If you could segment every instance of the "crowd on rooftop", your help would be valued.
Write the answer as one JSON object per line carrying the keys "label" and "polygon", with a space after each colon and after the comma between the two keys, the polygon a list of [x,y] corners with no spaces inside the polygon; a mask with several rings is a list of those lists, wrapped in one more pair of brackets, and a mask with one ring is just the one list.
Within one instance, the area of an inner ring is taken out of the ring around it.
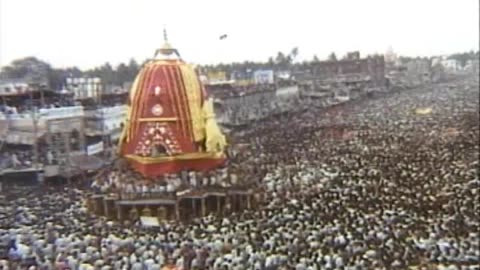
{"label": "crowd on rooftop", "polygon": [[[56,97],[51,97],[45,98],[43,102],[35,100],[32,105],[32,101],[28,98],[22,99],[21,102],[15,102],[15,104],[11,104],[5,103],[7,104],[0,105],[0,112],[7,115],[18,115],[30,113],[32,112],[32,108],[41,109],[48,109],[64,107],[73,106],[79,105],[74,100],[67,98],[59,96],[54,96]],[[30,115],[27,116],[30,117]]]}

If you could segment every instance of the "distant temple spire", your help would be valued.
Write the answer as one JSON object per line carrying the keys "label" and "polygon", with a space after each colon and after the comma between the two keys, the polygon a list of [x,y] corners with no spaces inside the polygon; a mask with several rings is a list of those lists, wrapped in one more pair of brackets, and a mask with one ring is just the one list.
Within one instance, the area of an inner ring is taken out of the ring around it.
{"label": "distant temple spire", "polygon": [[173,48],[169,42],[168,41],[168,37],[166,28],[164,25],[163,33],[164,43],[162,47],[156,50],[154,57],[155,58],[160,54],[167,57],[173,55],[171,54],[175,54],[179,59],[181,59],[180,55],[177,49]]}
{"label": "distant temple spire", "polygon": [[167,33],[165,25],[163,31],[164,38],[164,42],[167,43],[168,42],[168,38]]}

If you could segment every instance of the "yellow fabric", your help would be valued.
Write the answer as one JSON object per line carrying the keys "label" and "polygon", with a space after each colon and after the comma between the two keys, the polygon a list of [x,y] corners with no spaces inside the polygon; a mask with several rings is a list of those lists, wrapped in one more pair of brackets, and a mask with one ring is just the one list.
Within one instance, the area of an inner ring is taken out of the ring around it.
{"label": "yellow fabric", "polygon": [[188,104],[190,112],[191,118],[191,123],[194,139],[196,141],[202,141],[205,137],[205,122],[203,118],[202,111],[202,95],[201,97],[202,90],[193,67],[185,64],[186,65],[180,65],[180,68],[185,86]]}
{"label": "yellow fabric", "polygon": [[214,100],[210,99],[204,102],[203,110],[203,114],[206,122],[205,124],[206,140],[205,144],[207,152],[223,152],[226,145],[226,141],[225,137],[221,132],[216,122],[213,106],[213,101]]}

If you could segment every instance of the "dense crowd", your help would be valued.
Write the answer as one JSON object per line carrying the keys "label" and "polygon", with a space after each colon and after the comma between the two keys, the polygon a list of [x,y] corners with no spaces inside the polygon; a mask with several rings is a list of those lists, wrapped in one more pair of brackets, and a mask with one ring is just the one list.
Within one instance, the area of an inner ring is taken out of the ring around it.
{"label": "dense crowd", "polygon": [[262,93],[257,93],[247,98],[235,98],[221,103],[220,107],[216,112],[218,120],[221,124],[234,126],[247,125],[281,114],[289,112],[292,113],[300,111],[308,107],[307,103],[300,101],[297,93],[289,96],[289,98],[283,98],[278,96],[273,93],[270,95],[266,95]]}
{"label": "dense crowd", "polygon": [[[265,199],[259,208],[223,217],[210,216],[197,219],[188,224],[167,221],[158,228],[147,228],[134,224],[120,224],[89,214],[82,202],[84,191],[67,187],[38,190],[26,196],[14,196],[1,204],[0,213],[13,213],[0,219],[0,238],[4,241],[7,259],[0,262],[4,269],[19,269],[36,264],[38,269],[114,269],[155,270],[167,265],[175,265],[180,269],[225,269],[229,270],[252,269],[293,269],[298,270],[353,269],[480,269],[478,180],[479,100],[478,81],[459,81],[453,89],[440,84],[425,86],[379,98],[362,100],[327,108],[312,107],[302,112],[274,117],[248,128],[249,133],[233,134],[236,143],[243,146],[229,163],[241,179],[257,181],[264,190]],[[121,172],[114,172],[107,176],[107,189],[121,177]],[[97,183],[98,189],[106,183]]]}
{"label": "dense crowd", "polygon": [[170,174],[153,178],[147,178],[136,172],[128,168],[124,169],[118,169],[114,168],[107,170],[103,173],[98,174],[92,182],[91,187],[96,193],[107,194],[116,194],[126,198],[132,198],[149,197],[161,195],[172,195],[177,192],[191,188],[201,188],[212,187],[227,188],[233,186],[237,186],[241,184],[245,184],[245,181],[240,182],[236,173],[233,172],[231,167],[223,167],[212,171],[206,172],[185,171],[178,174]]}
{"label": "dense crowd", "polygon": [[[0,158],[0,170],[10,169],[13,170],[17,170],[30,169],[35,167],[35,156],[34,151],[32,146],[22,146],[7,144],[3,144],[1,149]],[[54,154],[50,151],[43,147],[39,146],[38,158],[39,166],[56,164],[57,160],[54,158]]]}
{"label": "dense crowd", "polygon": [[30,168],[32,167],[33,151],[23,150],[16,150],[14,151],[2,151],[2,153],[0,157],[0,169],[5,169],[9,168],[14,169],[21,169]]}
{"label": "dense crowd", "polygon": [[276,87],[272,84],[259,85],[237,86],[233,86],[229,84],[224,85],[220,85],[216,86],[214,85],[206,87],[208,94],[213,97],[219,99],[223,99],[235,97],[239,97],[258,93],[275,91]]}

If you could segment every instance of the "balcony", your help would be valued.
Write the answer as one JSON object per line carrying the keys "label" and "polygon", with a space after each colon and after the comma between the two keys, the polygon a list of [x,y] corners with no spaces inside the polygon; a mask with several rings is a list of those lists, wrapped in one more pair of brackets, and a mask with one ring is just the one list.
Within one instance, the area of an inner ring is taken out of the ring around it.
{"label": "balcony", "polygon": [[68,107],[46,108],[39,109],[35,114],[31,111],[24,111],[24,112],[5,115],[3,118],[8,119],[13,122],[18,121],[23,121],[28,120],[31,124],[31,118],[35,116],[40,120],[44,120],[59,119],[77,117],[83,117],[84,113],[83,106],[72,106]]}
{"label": "balcony", "polygon": [[73,106],[71,107],[64,107],[56,108],[40,109],[39,112],[40,118],[51,119],[73,118],[74,117],[83,117],[84,115],[84,111],[83,106]]}
{"label": "balcony", "polygon": [[118,116],[125,117],[125,116],[127,112],[127,106],[125,105],[116,105],[118,106],[107,107],[94,109],[92,110],[86,110],[85,115],[86,117],[91,118],[95,118],[99,119],[106,118],[106,119],[110,118],[114,118]]}

